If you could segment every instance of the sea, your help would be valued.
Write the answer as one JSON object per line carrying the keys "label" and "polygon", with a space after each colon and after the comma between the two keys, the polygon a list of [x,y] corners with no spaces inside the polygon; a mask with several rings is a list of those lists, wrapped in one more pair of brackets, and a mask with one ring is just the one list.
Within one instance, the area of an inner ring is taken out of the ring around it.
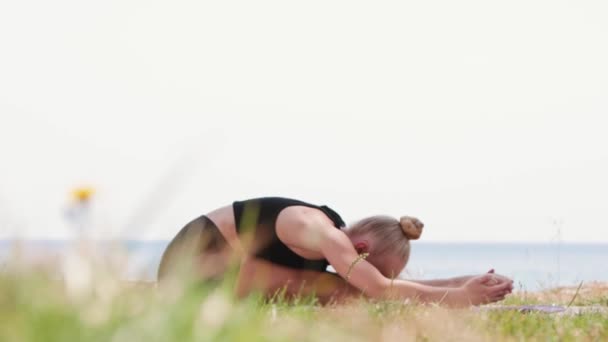
{"label": "sea", "polygon": [[[534,291],[561,286],[576,286],[581,283],[598,282],[608,282],[608,244],[576,243],[555,242],[549,243],[455,243],[419,242],[412,245],[410,260],[401,277],[407,279],[435,279],[484,273],[492,269],[513,279],[517,290]],[[127,240],[119,243],[121,252],[126,256],[123,277],[131,281],[153,281],[163,252],[169,241],[141,241]],[[16,242],[8,240],[0,240],[0,271],[15,253],[15,246],[19,245],[20,254],[31,260],[50,260],[60,257],[74,245],[74,241],[60,240],[28,240]],[[95,248],[102,253],[116,253],[117,242],[97,242]]]}

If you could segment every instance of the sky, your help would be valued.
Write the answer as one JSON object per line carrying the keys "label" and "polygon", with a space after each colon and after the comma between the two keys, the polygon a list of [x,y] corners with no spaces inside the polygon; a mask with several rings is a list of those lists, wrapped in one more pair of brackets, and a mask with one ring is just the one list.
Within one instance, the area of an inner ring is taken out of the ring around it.
{"label": "sky", "polygon": [[74,222],[68,218],[71,188],[88,184],[96,189],[87,222],[90,233],[101,238],[170,239],[189,220],[232,201],[261,196],[286,196],[333,207],[348,222],[376,214],[417,216],[426,224],[423,241],[568,242],[608,242],[608,43],[608,3],[604,1],[356,1],[102,1],[1,1],[0,7],[0,238],[65,238],[74,235]]}

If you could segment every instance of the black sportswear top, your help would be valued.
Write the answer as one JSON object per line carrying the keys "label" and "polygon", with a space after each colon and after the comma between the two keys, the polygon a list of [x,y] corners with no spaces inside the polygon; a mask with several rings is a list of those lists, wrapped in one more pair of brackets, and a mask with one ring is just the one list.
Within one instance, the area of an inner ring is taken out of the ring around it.
{"label": "black sportswear top", "polygon": [[237,231],[239,235],[244,234],[249,231],[253,231],[253,243],[255,251],[255,256],[273,263],[291,268],[321,271],[325,271],[329,264],[326,259],[316,260],[311,260],[303,258],[294,252],[279,239],[276,232],[276,221],[279,214],[283,209],[292,206],[304,206],[318,209],[327,215],[327,217],[333,221],[335,227],[339,229],[345,226],[344,222],[337,212],[326,206],[319,206],[292,199],[276,197],[267,197],[263,198],[258,198],[242,201],[237,201],[233,203],[233,208]]}

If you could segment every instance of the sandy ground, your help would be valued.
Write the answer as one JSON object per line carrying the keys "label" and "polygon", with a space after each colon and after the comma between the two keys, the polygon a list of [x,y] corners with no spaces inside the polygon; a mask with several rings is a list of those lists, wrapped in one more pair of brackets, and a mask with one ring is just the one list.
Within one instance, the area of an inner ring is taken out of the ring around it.
{"label": "sandy ground", "polygon": [[524,312],[540,312],[561,315],[573,315],[589,313],[593,313],[608,314],[608,283],[598,282],[592,282],[587,284],[583,283],[580,287],[559,287],[536,292],[517,292],[513,294],[526,302],[539,303],[535,305],[512,305],[494,304],[482,307],[481,310],[512,310]]}

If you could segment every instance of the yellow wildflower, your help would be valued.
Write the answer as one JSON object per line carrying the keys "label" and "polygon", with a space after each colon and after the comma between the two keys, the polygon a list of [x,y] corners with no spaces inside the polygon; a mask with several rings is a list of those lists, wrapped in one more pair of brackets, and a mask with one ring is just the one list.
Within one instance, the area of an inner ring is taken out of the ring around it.
{"label": "yellow wildflower", "polygon": [[91,187],[79,187],[72,190],[71,195],[72,199],[76,201],[77,202],[81,202],[81,203],[89,201],[93,195],[95,191],[95,189]]}

